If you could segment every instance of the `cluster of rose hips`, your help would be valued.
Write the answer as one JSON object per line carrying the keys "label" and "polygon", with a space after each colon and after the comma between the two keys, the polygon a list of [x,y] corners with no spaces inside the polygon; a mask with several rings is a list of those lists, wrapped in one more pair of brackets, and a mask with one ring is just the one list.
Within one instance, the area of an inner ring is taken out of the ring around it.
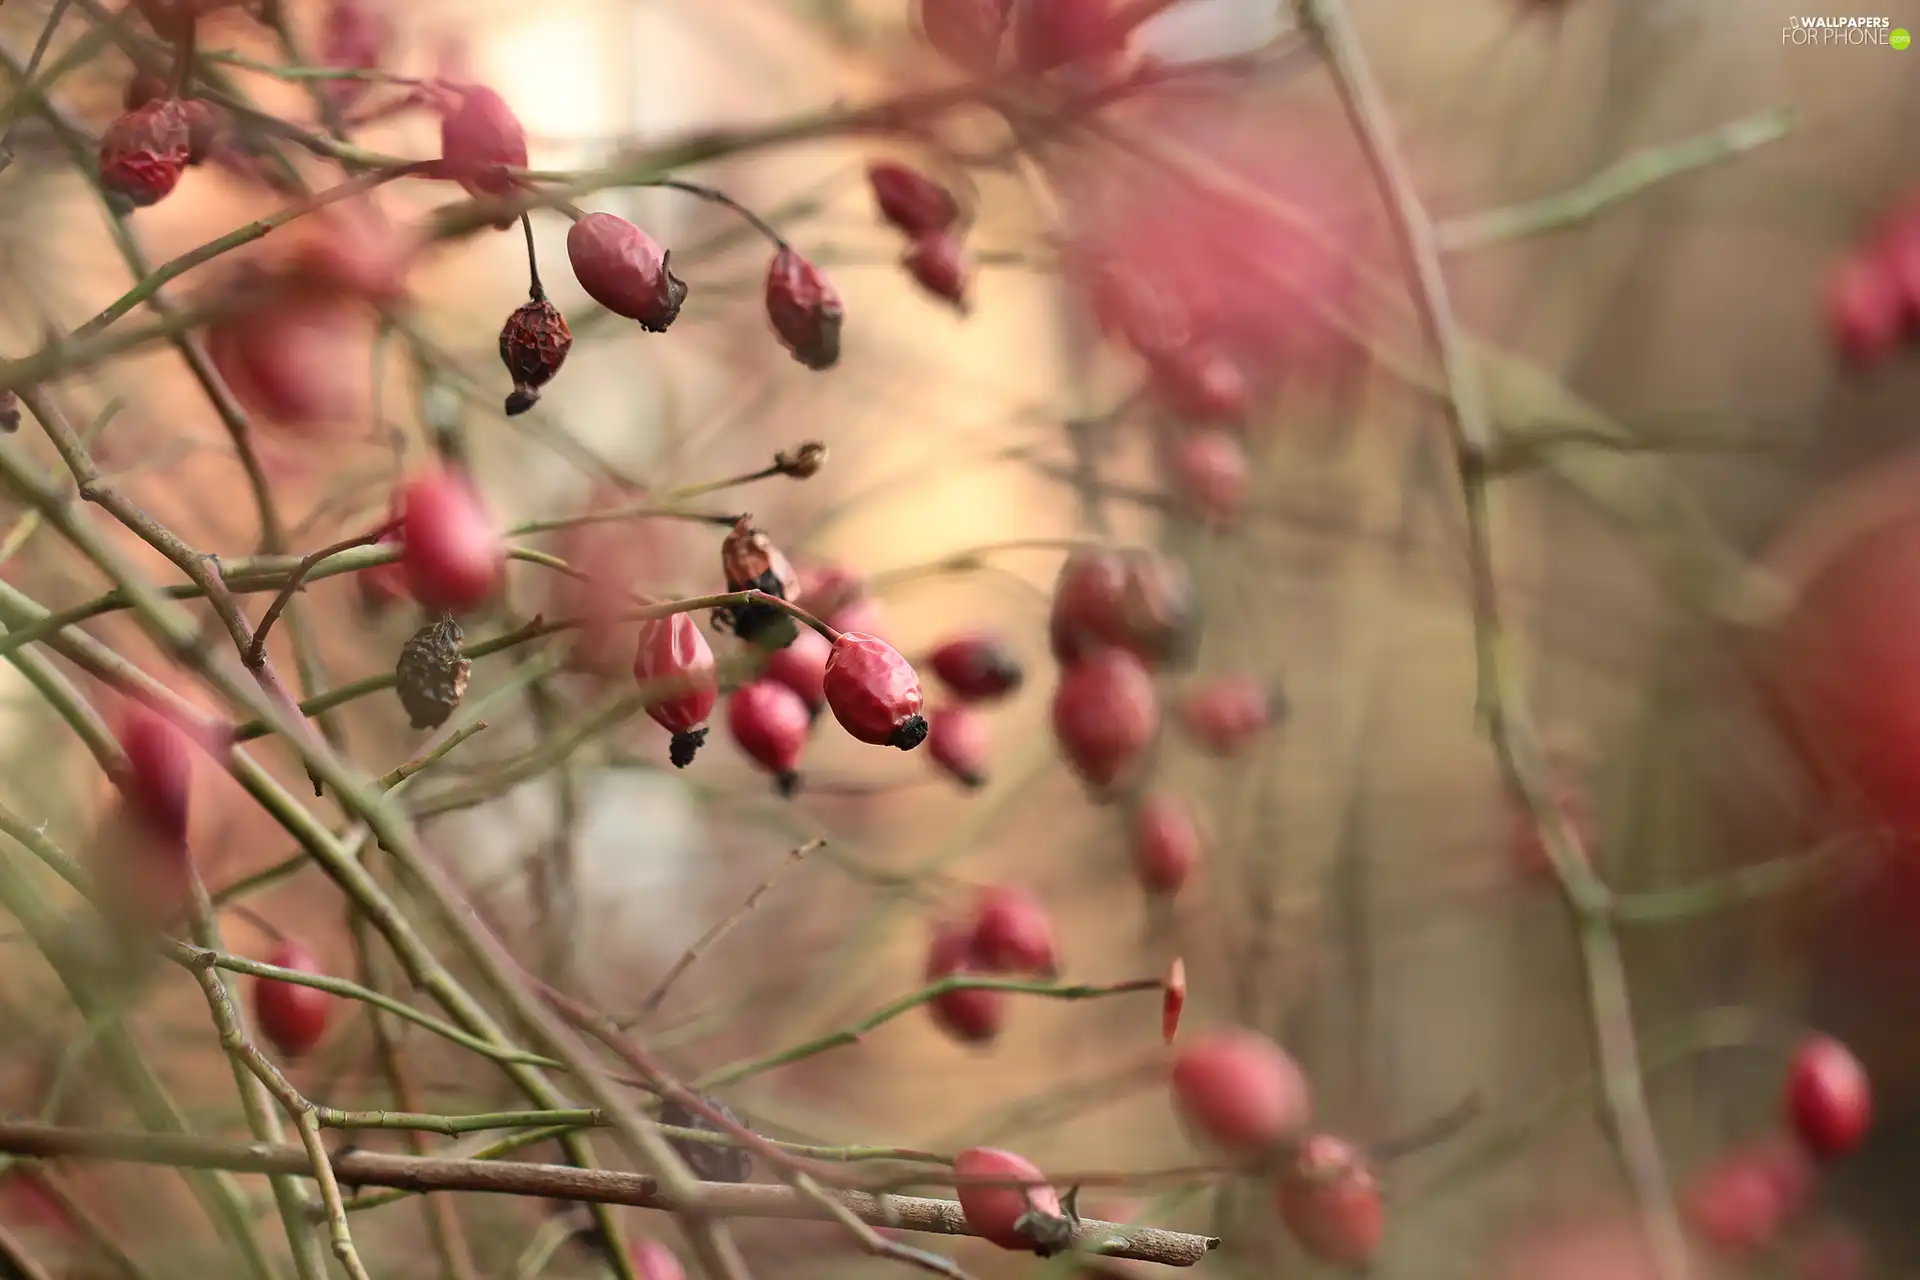
{"label": "cluster of rose hips", "polygon": [[1829,1037],[1814,1035],[1801,1042],[1790,1061],[1780,1103],[1787,1135],[1762,1137],[1729,1151],[1696,1173],[1682,1200],[1689,1226],[1706,1242],[1729,1259],[1746,1260],[1771,1245],[1808,1206],[1814,1189],[1816,1164],[1836,1161],[1854,1152],[1864,1139],[1872,1119],[1871,1085],[1863,1065],[1845,1045]]}
{"label": "cluster of rose hips", "polygon": [[885,220],[910,238],[901,262],[911,276],[927,293],[948,303],[963,314],[968,308],[967,296],[972,267],[962,239],[965,231],[960,204],[946,188],[923,174],[895,161],[872,161],[866,173],[878,208]]}
{"label": "cluster of rose hips", "polygon": [[1898,203],[1888,217],[1834,267],[1828,282],[1827,315],[1833,342],[1843,356],[1860,367],[1879,364],[1920,331],[1920,198],[1910,197]]}

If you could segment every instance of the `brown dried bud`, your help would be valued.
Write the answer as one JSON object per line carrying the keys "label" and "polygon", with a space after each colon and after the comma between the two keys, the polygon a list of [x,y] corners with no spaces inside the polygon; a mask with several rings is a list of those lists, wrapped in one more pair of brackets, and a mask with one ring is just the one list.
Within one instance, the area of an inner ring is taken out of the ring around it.
{"label": "brown dried bud", "polygon": [[0,391],[0,432],[12,433],[18,430],[21,422],[21,410],[17,394],[14,390]]}
{"label": "brown dried bud", "polygon": [[123,113],[103,134],[98,151],[99,180],[109,195],[136,208],[149,207],[168,195],[177,184],[191,157],[190,121],[179,99],[161,99]]}
{"label": "brown dried bud", "polygon": [[776,453],[774,463],[780,474],[796,479],[808,479],[818,474],[827,461],[828,451],[823,442],[807,441],[790,451],[780,451]]}
{"label": "brown dried bud", "polygon": [[[669,1144],[696,1175],[706,1182],[744,1183],[750,1178],[753,1165],[752,1154],[742,1147],[714,1145],[682,1138],[668,1138]],[[673,1128],[725,1132],[705,1117],[673,1099],[664,1100],[658,1123]],[[736,1125],[741,1123],[735,1114],[715,1100],[702,1096],[701,1102]]]}
{"label": "brown dried bud", "polygon": [[450,614],[424,626],[404,644],[396,668],[396,691],[414,729],[434,729],[444,724],[458,707],[467,687],[472,664],[459,653],[464,631]]}
{"label": "brown dried bud", "polygon": [[839,362],[844,307],[837,290],[817,267],[788,247],[782,247],[771,261],[765,287],[765,305],[771,325],[794,359],[813,371],[825,371]]}
{"label": "brown dried bud", "polygon": [[505,412],[510,416],[525,413],[537,403],[540,389],[555,376],[565,361],[573,339],[563,315],[553,304],[542,298],[521,305],[510,315],[499,336],[499,355],[514,382],[514,389],[505,401]]}
{"label": "brown dried bud", "polygon": [[[727,590],[735,592],[754,589],[796,604],[802,596],[798,578],[788,560],[764,533],[752,527],[750,516],[742,515],[722,543],[721,555]],[[796,619],[773,606],[755,603],[733,608],[725,615],[737,637],[768,649],[784,649],[798,633]]]}

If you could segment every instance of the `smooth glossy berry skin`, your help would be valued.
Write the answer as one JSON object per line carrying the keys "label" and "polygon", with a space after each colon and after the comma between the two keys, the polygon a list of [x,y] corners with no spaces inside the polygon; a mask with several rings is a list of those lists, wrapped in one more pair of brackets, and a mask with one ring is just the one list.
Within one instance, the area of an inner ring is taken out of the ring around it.
{"label": "smooth glossy berry skin", "polygon": [[669,758],[676,767],[685,768],[707,736],[707,725],[719,698],[717,663],[707,640],[690,613],[679,613],[648,621],[641,629],[633,667],[634,679],[644,688],[666,690],[662,695],[649,701],[648,716],[673,735]]}
{"label": "smooth glossy berry skin", "polygon": [[503,581],[506,562],[505,543],[469,479],[457,473],[445,471],[426,474],[409,481],[400,494],[402,559],[410,592],[424,607],[458,613],[476,609],[494,596]]}
{"label": "smooth glossy berry skin", "polygon": [[973,790],[984,786],[987,780],[987,762],[991,752],[990,736],[985,719],[976,711],[962,703],[953,703],[939,709],[927,717],[929,727],[927,741],[928,750],[935,765],[962,786]]}
{"label": "smooth glossy berry skin", "polygon": [[645,1239],[633,1243],[630,1257],[639,1280],[686,1280],[684,1269],[676,1256],[670,1248],[657,1240]]}
{"label": "smooth glossy berry skin", "polygon": [[1186,512],[1200,523],[1223,527],[1232,525],[1238,520],[1246,498],[1248,467],[1244,449],[1236,438],[1222,430],[1212,429],[1184,432],[1172,448],[1169,463],[1174,487]]}
{"label": "smooth glossy berry skin", "polygon": [[1035,1252],[1035,1241],[1015,1227],[1030,1210],[1057,1218],[1062,1215],[1058,1192],[1051,1186],[999,1187],[967,1185],[964,1179],[1039,1179],[1044,1176],[1039,1167],[1014,1152],[992,1148],[968,1148],[955,1157],[956,1193],[967,1223],[979,1236],[1005,1249],[1023,1252]]}
{"label": "smooth glossy berry skin", "polygon": [[441,119],[442,173],[475,197],[511,194],[517,184],[505,170],[526,168],[529,159],[524,129],[516,114],[499,94],[485,86],[471,85],[456,88],[457,103]]}
{"label": "smooth glossy berry skin", "polygon": [[1056,660],[1066,664],[1104,648],[1115,647],[1130,651],[1152,667],[1183,665],[1191,659],[1198,632],[1198,615],[1190,574],[1177,562],[1143,548],[1120,551],[1081,551],[1069,557],[1056,581],[1049,623],[1049,637]]}
{"label": "smooth glossy berry skin", "polygon": [[787,686],[761,678],[741,687],[729,697],[727,711],[729,732],[744,753],[765,771],[773,775],[781,795],[791,795],[799,783],[798,762],[806,743],[812,719],[804,702]]}
{"label": "smooth glossy berry skin", "polygon": [[511,313],[499,336],[499,355],[513,382],[513,390],[505,400],[505,412],[509,417],[529,411],[537,402],[540,390],[557,375],[571,348],[573,337],[563,315],[552,303],[543,298],[526,302]]}
{"label": "smooth glossy berry skin", "polygon": [[1805,1154],[1790,1142],[1769,1139],[1748,1144],[1724,1155],[1693,1175],[1679,1201],[1686,1225],[1721,1255],[1742,1261],[1773,1244],[1806,1207],[1816,1179]]}
{"label": "smooth glossy berry skin", "polygon": [[1051,706],[1055,738],[1072,770],[1096,792],[1105,792],[1130,779],[1139,769],[1158,732],[1160,721],[1158,695],[1151,675],[1137,657],[1123,650],[1109,649],[1068,666],[1062,674]]}
{"label": "smooth glossy berry skin", "polygon": [[915,238],[903,256],[902,264],[918,285],[931,296],[947,303],[964,315],[969,309],[968,294],[973,268],[972,261],[959,238],[951,233],[926,233]]}
{"label": "smooth glossy berry skin", "polygon": [[674,323],[688,294],[688,287],[670,270],[670,254],[639,227],[610,213],[596,212],[574,223],[566,238],[570,263],[584,291],[607,310],[639,323],[648,332],[663,333]]}
{"label": "smooth glossy berry skin", "polygon": [[1176,1058],[1171,1075],[1171,1089],[1176,1111],[1197,1138],[1229,1151],[1257,1155],[1298,1136],[1312,1118],[1311,1092],[1303,1072],[1291,1056],[1271,1040],[1251,1030],[1231,1029],[1209,1032],[1192,1039]]}
{"label": "smooth glossy berry skin", "polygon": [[924,742],[929,728],[921,712],[923,696],[919,677],[907,660],[890,645],[870,634],[843,631],[833,643],[822,682],[827,702],[837,721],[858,741],[910,750]]}
{"label": "smooth glossy berry skin", "polygon": [[799,695],[814,717],[826,706],[825,679],[826,668],[832,653],[832,643],[810,626],[800,626],[789,644],[770,653],[762,672],[764,677],[785,685]]}
{"label": "smooth glossy berry skin", "polygon": [[1170,792],[1153,792],[1144,797],[1136,807],[1131,819],[1131,844],[1134,868],[1144,890],[1159,896],[1175,896],[1187,885],[1201,861],[1203,848],[1198,826],[1188,803]]}
{"label": "smooth glossy berry skin", "polygon": [[1834,346],[1843,358],[1858,366],[1877,364],[1893,354],[1902,339],[1907,307],[1898,279],[1879,255],[1856,254],[1840,262],[1829,277],[1825,301],[1828,327]]}
{"label": "smooth glossy berry skin", "polygon": [[1038,74],[1114,51],[1123,43],[1112,31],[1113,16],[1109,0],[1018,0],[1013,21],[1016,64],[1027,73]]}
{"label": "smooth glossy berry skin", "polygon": [[977,73],[991,71],[996,66],[1008,24],[1012,0],[919,0],[920,29],[927,41],[938,53],[959,68]]}
{"label": "smooth glossy berry skin", "polygon": [[894,161],[875,161],[868,164],[867,175],[878,208],[886,222],[909,236],[915,237],[948,231],[959,221],[960,209],[953,196],[945,187],[919,171]]}
{"label": "smooth glossy berry skin", "polygon": [[1797,1050],[1790,1064],[1785,1093],[1785,1109],[1796,1136],[1811,1154],[1823,1160],[1834,1160],[1852,1153],[1862,1143],[1872,1118],[1872,1097],[1870,1081],[1860,1060],[1842,1043],[1825,1035],[1808,1038]]}
{"label": "smooth glossy berry skin", "polygon": [[118,781],[132,813],[149,833],[169,843],[184,844],[187,837],[192,771],[191,743],[185,732],[168,719],[144,707],[130,703],[117,736],[127,761],[124,772]]}
{"label": "smooth glossy berry skin", "polygon": [[1180,702],[1180,721],[1185,732],[1202,750],[1220,759],[1238,755],[1269,730],[1284,715],[1285,703],[1272,687],[1250,676],[1234,675],[1212,679],[1189,690]]}
{"label": "smooth glossy berry skin", "polygon": [[764,293],[766,311],[772,329],[795,360],[812,371],[824,371],[838,364],[845,307],[835,287],[816,266],[789,248],[780,248],[770,262]]}
{"label": "smooth glossy berry skin", "polygon": [[1378,1255],[1385,1233],[1385,1214],[1380,1187],[1363,1154],[1348,1142],[1332,1135],[1314,1135],[1304,1142],[1297,1158],[1276,1185],[1276,1206],[1284,1224],[1306,1252],[1322,1262],[1348,1269],[1367,1268]]}
{"label": "smooth glossy berry skin", "polygon": [[938,645],[929,656],[928,665],[937,679],[956,697],[965,702],[980,704],[998,701],[1016,692],[1024,682],[1024,669],[1010,646],[1001,636],[985,633],[974,633],[952,638]]}
{"label": "smooth glossy berry skin", "polygon": [[[334,997],[316,988],[265,978],[256,978],[254,988],[254,1014],[262,1034],[281,1055],[291,1058],[303,1057],[318,1045],[326,1030]],[[268,957],[269,965],[318,976],[326,972],[310,949],[294,940],[280,942]]]}
{"label": "smooth glossy berry skin", "polygon": [[982,891],[976,903],[971,946],[975,961],[990,971],[1051,977],[1059,971],[1059,951],[1052,918],[1034,896],[1012,886],[993,886]]}
{"label": "smooth glossy berry skin", "polygon": [[[929,1011],[937,1026],[963,1044],[982,1045],[995,1039],[1006,1022],[1007,992],[987,989],[965,989],[943,993],[928,1002]],[[974,929],[970,923],[947,922],[937,926],[930,944],[923,977],[929,983],[954,975],[986,972],[973,952]]]}
{"label": "smooth glossy berry skin", "polygon": [[98,176],[104,191],[136,208],[149,207],[173,192],[191,158],[190,120],[180,99],[162,98],[123,113],[103,133],[98,150]]}
{"label": "smooth glossy berry skin", "polygon": [[356,385],[342,373],[364,357],[364,328],[353,306],[339,299],[282,290],[258,307],[214,323],[207,335],[208,354],[235,397],[254,415],[279,425],[307,431],[349,422],[364,412]]}

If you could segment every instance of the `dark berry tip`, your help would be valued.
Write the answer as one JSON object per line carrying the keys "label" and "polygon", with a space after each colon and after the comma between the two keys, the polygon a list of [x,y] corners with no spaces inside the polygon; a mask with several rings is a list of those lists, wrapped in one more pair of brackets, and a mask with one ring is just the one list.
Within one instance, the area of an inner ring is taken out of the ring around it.
{"label": "dark berry tip", "polygon": [[800,775],[796,772],[788,771],[777,775],[775,779],[776,792],[784,798],[791,798],[799,789],[801,781]]}
{"label": "dark berry tip", "polygon": [[912,750],[920,745],[928,737],[929,725],[925,718],[917,713],[909,717],[898,725],[888,740],[888,744],[904,751]]}
{"label": "dark berry tip", "polygon": [[1291,703],[1284,691],[1276,687],[1270,691],[1267,700],[1268,717],[1271,723],[1278,724],[1284,722],[1291,712]]}
{"label": "dark berry tip", "polygon": [[539,397],[537,391],[522,387],[517,387],[505,398],[504,409],[507,416],[518,416],[529,411],[537,404]]}
{"label": "dark berry tip", "polygon": [[693,760],[698,750],[704,743],[708,734],[708,727],[702,726],[692,730],[676,732],[671,739],[669,754],[670,761],[677,768],[686,768]]}
{"label": "dark berry tip", "polygon": [[988,778],[982,773],[972,772],[960,776],[958,780],[966,788],[975,790],[985,787]]}

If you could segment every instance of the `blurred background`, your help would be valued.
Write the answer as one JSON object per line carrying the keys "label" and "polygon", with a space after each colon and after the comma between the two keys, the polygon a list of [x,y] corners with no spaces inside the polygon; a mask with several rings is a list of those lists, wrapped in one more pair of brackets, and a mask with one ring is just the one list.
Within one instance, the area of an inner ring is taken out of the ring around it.
{"label": "blurred background", "polygon": [[[440,454],[467,459],[503,525],[751,472],[806,439],[829,447],[827,468],[699,499],[752,517],[797,563],[837,563],[868,579],[880,632],[910,658],[968,629],[1010,636],[1030,678],[992,717],[990,780],[963,791],[924,758],[860,746],[828,723],[809,742],[802,793],[783,801],[719,728],[693,770],[666,768],[666,735],[641,716],[592,723],[624,684],[563,671],[558,641],[477,661],[461,718],[490,724],[412,788],[427,846],[529,967],[611,1013],[632,1012],[684,948],[777,872],[753,916],[700,959],[641,1029],[686,1078],[831,1031],[919,985],[929,932],[984,884],[1017,883],[1052,909],[1070,982],[1154,976],[1184,958],[1193,1026],[1240,1022],[1273,1034],[1309,1067],[1323,1123],[1364,1142],[1390,1142],[1473,1100],[1472,1123],[1383,1171],[1391,1211],[1381,1276],[1638,1277],[1631,1201],[1586,1088],[1594,1059],[1578,955],[1561,898],[1514,855],[1514,811],[1474,717],[1475,652],[1459,491],[1443,414],[1391,372],[1294,338],[1263,354],[1237,520],[1193,520],[1154,441],[1165,407],[1119,413],[1139,379],[1056,270],[1062,227],[1103,226],[1145,261],[1221,235],[1264,257],[1300,251],[1284,225],[1189,218],[1181,178],[1083,143],[959,176],[921,138],[814,139],[687,170],[768,218],[845,296],[845,356],[828,376],[806,371],[771,340],[759,301],[767,251],[729,212],[669,190],[605,190],[584,203],[635,220],[670,250],[691,295],[670,333],[646,334],[594,308],[565,269],[565,218],[535,213],[537,249],[576,346],[533,414],[504,418],[496,335],[527,287],[521,235],[487,232],[435,250],[414,272],[406,321],[339,374],[368,410],[341,430],[252,432],[294,550],[356,534],[387,511],[395,476]],[[1591,806],[1598,869],[1622,888],[1657,890],[1809,848],[1823,832],[1696,567],[1716,555],[1766,562],[1832,524],[1909,501],[1912,361],[1852,373],[1831,354],[1821,293],[1831,265],[1911,190],[1920,52],[1783,42],[1792,15],[1853,11],[1769,0],[1350,0],[1421,191],[1442,224],[1577,188],[1621,159],[1763,119],[1765,139],[1542,234],[1460,247],[1446,259],[1465,323],[1498,352],[1502,424],[1551,431],[1600,415],[1667,448],[1567,450],[1500,483],[1500,582],[1523,686]],[[1876,1130],[1778,1244],[1739,1261],[1703,1251],[1703,1274],[1906,1276],[1920,1267],[1909,1189],[1920,1176],[1920,988],[1899,921],[1875,934],[1856,917],[1875,867],[1853,864],[1712,917],[1624,930],[1651,1102],[1676,1180],[1775,1127],[1783,1035],[1814,1025],[1853,1043],[1876,1083]],[[915,35],[906,0],[407,2],[387,69],[491,85],[525,123],[535,170],[586,169],[627,150],[954,81]],[[997,1142],[1053,1168],[1148,1170],[1197,1158],[1142,1066],[1161,1055],[1149,996],[1022,1002],[990,1049],[955,1045],[923,1014],[720,1092],[762,1132],[798,1140],[940,1149]],[[1206,626],[1196,674],[1247,673],[1286,689],[1286,725],[1230,762],[1166,741],[1154,777],[1197,804],[1208,849],[1203,875],[1171,904],[1145,898],[1131,872],[1123,810],[1090,804],[1049,738],[1048,595],[1071,539],[1153,544],[1186,559]],[[114,117],[131,63],[111,47],[53,93],[64,127],[17,110],[0,196],[5,350],[20,352],[98,312],[131,282],[109,217],[64,148]],[[1326,74],[1309,60],[1277,59],[1182,81],[1149,104],[1119,104],[1311,211],[1355,257],[1397,277],[1393,240]],[[195,546],[236,561],[257,551],[262,531],[226,430],[175,353],[157,348],[61,390],[115,480]],[[79,1026],[45,965],[15,937],[6,977],[5,1108],[71,1123],[104,1123],[121,1105],[73,1046]],[[24,678],[4,667],[5,803],[85,850],[110,788]],[[881,156],[927,166],[963,191],[979,268],[965,315],[914,287],[863,178]],[[719,527],[629,519],[524,540],[660,596],[720,591]],[[155,1276],[185,1270],[205,1229],[177,1180],[154,1170],[71,1168],[57,1183]],[[299,601],[308,692],[388,671],[421,617],[407,600],[369,611],[351,573],[312,584]],[[199,992],[168,972],[128,1016],[198,1127],[242,1132]],[[341,896],[311,867],[268,884],[221,918],[230,950],[264,957],[278,931],[304,939],[335,973],[362,973]],[[162,262],[285,202],[211,165],[123,224],[148,262]],[[1225,1236],[1213,1273],[1308,1274],[1261,1194],[1232,1188],[1157,1204],[1152,1221]],[[215,891],[287,859],[294,845],[226,778],[196,779],[192,854]],[[1143,28],[1137,50],[1166,61],[1231,58],[1285,39],[1292,18],[1267,0],[1187,0]],[[310,1096],[341,1108],[390,1106],[367,1023],[355,1011],[293,1075]],[[445,1112],[514,1106],[496,1069],[405,1028],[413,1088]],[[741,1223],[758,1274],[797,1277],[879,1272],[824,1226]],[[427,740],[385,692],[334,711],[328,728],[375,774],[416,755]],[[75,1275],[124,1274],[16,1174],[0,1220]],[[12,548],[0,575],[53,609],[106,585],[45,530]],[[483,1275],[510,1275],[547,1207],[505,1199],[459,1206]],[[404,1202],[355,1218],[376,1275],[435,1274],[420,1210]],[[381,155],[434,156],[437,123],[417,111],[355,132]],[[515,564],[503,622],[580,607],[534,566]],[[377,197],[388,220],[410,226],[455,197],[448,183],[400,182]],[[1355,324],[1419,354],[1419,329],[1312,278]],[[983,154],[1008,141],[993,116],[969,109],[944,120],[938,145]],[[285,61],[251,21],[209,19],[201,48]],[[50,6],[15,0],[0,15],[6,58],[23,67]],[[228,67],[267,110],[312,118],[304,86]],[[153,671],[163,660],[125,614],[87,629]],[[980,1276],[1044,1268],[973,1240],[954,1251]],[[590,1251],[562,1250],[551,1275],[598,1274]],[[290,752],[258,750],[296,793],[305,784]],[[46,65],[93,25],[76,3]],[[1873,14],[1920,27],[1920,5],[1879,0]],[[674,1240],[669,1219],[632,1211],[632,1229]],[[325,6],[287,3],[310,40]],[[270,262],[292,230],[242,251]],[[1273,325],[1313,328],[1278,302]]]}

